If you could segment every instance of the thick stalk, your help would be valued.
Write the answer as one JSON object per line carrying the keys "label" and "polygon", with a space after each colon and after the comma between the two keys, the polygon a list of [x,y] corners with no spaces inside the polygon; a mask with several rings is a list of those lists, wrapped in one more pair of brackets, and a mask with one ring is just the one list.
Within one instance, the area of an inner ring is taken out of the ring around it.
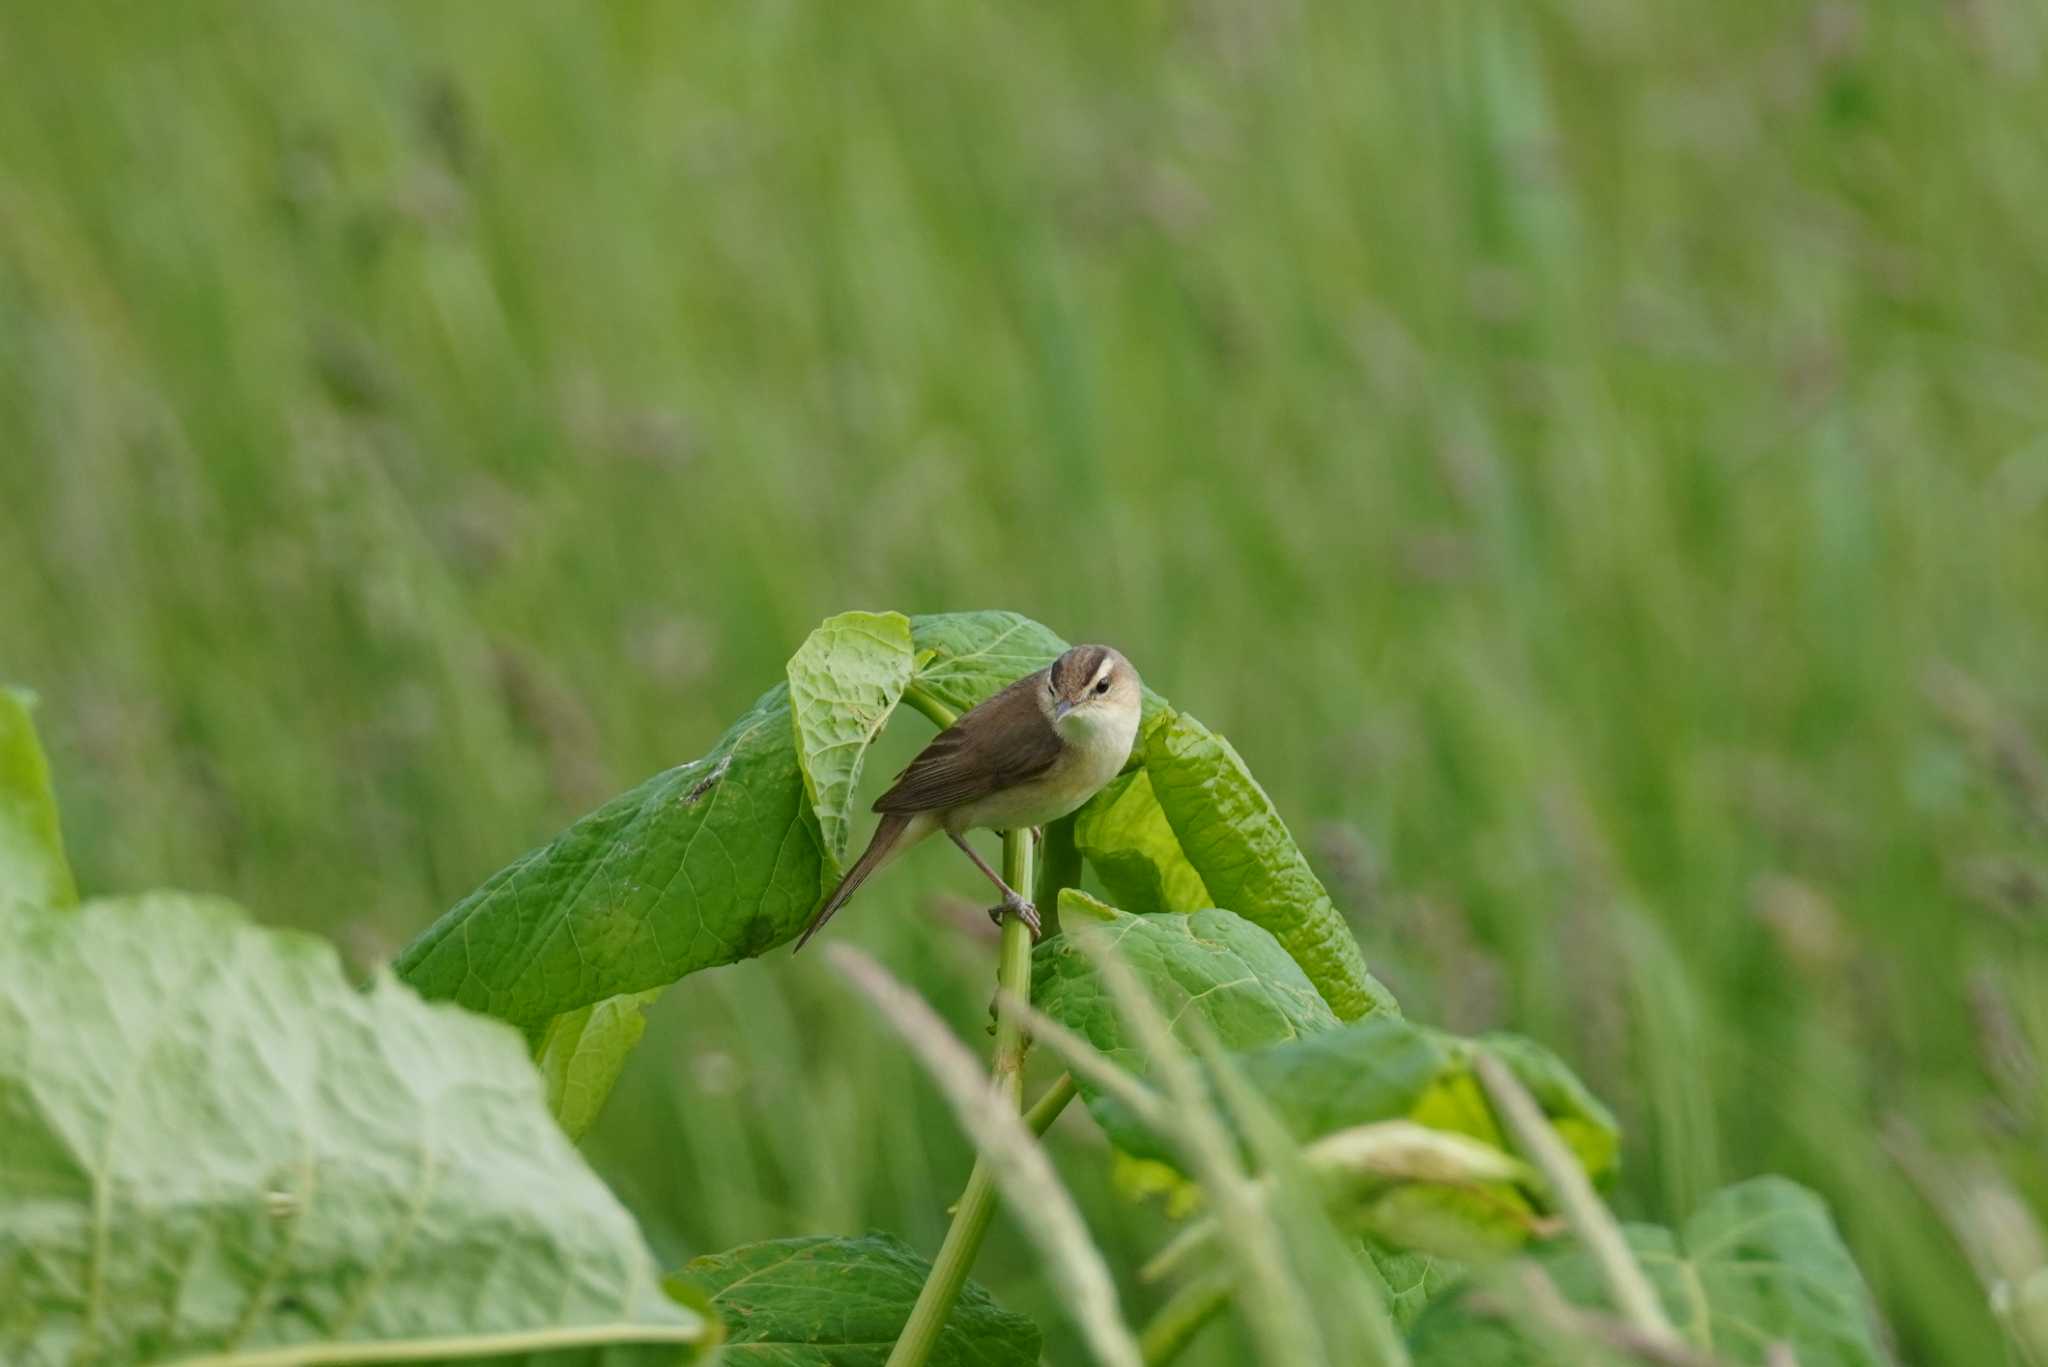
{"label": "thick stalk", "polygon": [[[996,1188],[987,1160],[978,1159],[955,1211],[953,1219],[917,1301],[887,1361],[887,1367],[921,1367],[927,1363],[969,1273],[994,1213]],[[1026,1039],[1021,1019],[1012,1003],[1030,999],[1032,944],[1030,929],[1016,916],[1008,916],[1003,920],[992,1083],[1015,1106],[1021,1106]],[[1030,832],[1021,830],[1005,834],[1003,854],[1003,877],[1012,888],[1032,888],[1033,854]],[[1048,1108],[1043,1101],[1033,1111],[1047,1111],[1043,1122],[1049,1124],[1065,1101]],[[918,705],[908,690],[904,696]]]}
{"label": "thick stalk", "polygon": [[1060,934],[1058,895],[1061,888],[1078,887],[1081,881],[1082,859],[1075,841],[1075,815],[1070,815],[1043,827],[1044,837],[1040,848],[1036,887],[1032,895],[1040,914],[1044,936],[1050,937]]}
{"label": "thick stalk", "polygon": [[926,689],[922,684],[914,680],[905,687],[902,700],[916,709],[942,729],[949,727],[958,719],[958,714]]}
{"label": "thick stalk", "polygon": [[1035,1135],[1042,1136],[1076,1095],[1076,1085],[1071,1073],[1063,1073],[1025,1113],[1023,1118],[1027,1128]]}

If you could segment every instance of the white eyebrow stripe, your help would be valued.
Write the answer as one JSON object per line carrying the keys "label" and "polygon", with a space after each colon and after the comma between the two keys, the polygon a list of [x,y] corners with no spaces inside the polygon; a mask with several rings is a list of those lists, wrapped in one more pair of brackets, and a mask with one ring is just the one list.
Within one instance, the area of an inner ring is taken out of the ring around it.
{"label": "white eyebrow stripe", "polygon": [[1102,682],[1113,671],[1114,660],[1106,658],[1091,681],[1091,687]]}

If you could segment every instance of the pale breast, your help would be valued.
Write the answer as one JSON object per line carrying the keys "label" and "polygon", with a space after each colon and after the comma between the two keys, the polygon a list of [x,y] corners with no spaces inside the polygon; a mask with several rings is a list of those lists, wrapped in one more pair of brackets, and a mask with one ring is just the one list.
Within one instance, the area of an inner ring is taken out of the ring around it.
{"label": "pale breast", "polygon": [[955,831],[979,828],[1009,830],[1041,825],[1072,813],[1110,781],[1126,763],[1134,741],[1137,719],[1134,713],[1125,724],[1121,718],[1108,725],[1075,730],[1061,755],[1045,773],[1032,780],[996,792],[946,813],[946,826]]}

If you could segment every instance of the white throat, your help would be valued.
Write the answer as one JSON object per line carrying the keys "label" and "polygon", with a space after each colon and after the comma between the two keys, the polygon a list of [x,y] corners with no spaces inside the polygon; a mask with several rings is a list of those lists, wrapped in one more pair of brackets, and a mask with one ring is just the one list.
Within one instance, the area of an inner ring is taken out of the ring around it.
{"label": "white throat", "polygon": [[1080,707],[1071,711],[1056,724],[1061,736],[1078,756],[1093,764],[1107,764],[1112,774],[1127,760],[1135,739],[1139,717],[1137,708],[1111,708],[1098,705]]}

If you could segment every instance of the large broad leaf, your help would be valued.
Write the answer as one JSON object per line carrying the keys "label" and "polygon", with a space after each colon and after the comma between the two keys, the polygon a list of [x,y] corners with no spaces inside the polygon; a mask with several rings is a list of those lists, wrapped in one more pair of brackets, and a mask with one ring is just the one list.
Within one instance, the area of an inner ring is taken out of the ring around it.
{"label": "large broad leaf", "polygon": [[1194,911],[1216,905],[1199,875],[1189,863],[1154,794],[1149,774],[1142,768],[1119,777],[1080,810],[1074,820],[1074,839],[1079,852],[1093,867],[1109,895],[1122,909],[1141,914]]}
{"label": "large broad leaf", "polygon": [[1188,715],[1164,707],[1147,722],[1142,733],[1144,764],[1155,797],[1188,862],[1215,901],[1270,932],[1300,966],[1338,1016],[1349,1021],[1372,1012],[1398,1012],[1393,996],[1370,975],[1353,935],[1266,794],[1229,742]]}
{"label": "large broad leaf", "polygon": [[823,621],[786,665],[797,750],[808,797],[816,816],[827,855],[826,890],[838,880],[847,852],[853,800],[866,752],[889,718],[911,677],[914,658],[909,620],[899,613],[847,612]]}
{"label": "large broad leaf", "polygon": [[[1676,1235],[1658,1226],[1626,1226],[1627,1239],[1678,1329],[1695,1347],[1729,1363],[1765,1364],[1772,1344],[1786,1343],[1802,1367],[1873,1367],[1884,1360],[1876,1343],[1867,1289],[1817,1195],[1785,1179],[1765,1176],[1713,1194]],[[1522,1284],[1509,1268],[1472,1280],[1468,1289],[1431,1305],[1414,1328],[1413,1347],[1419,1367],[1575,1367],[1591,1358],[1587,1345],[1533,1336]],[[1586,1308],[1608,1310],[1602,1280],[1589,1258],[1575,1248],[1558,1248],[1536,1260],[1568,1299]]]}
{"label": "large broad leaf", "polygon": [[664,772],[609,802],[492,877],[437,921],[398,957],[397,972],[426,996],[445,997],[520,1025],[540,1054],[557,1112],[572,1134],[590,1123],[640,1032],[639,998],[696,971],[753,957],[794,938],[806,923],[844,848],[849,810],[864,748],[903,690],[911,660],[902,632],[928,657],[918,683],[959,711],[1052,659],[1063,644],[1041,625],[1011,613],[977,612],[904,619],[895,614],[845,614],[824,623],[789,663],[791,682],[765,693],[704,758]]}
{"label": "large broad leaf", "polygon": [[[697,970],[755,956],[799,934],[844,853],[852,796],[865,750],[904,689],[914,659],[916,685],[953,710],[965,710],[1055,657],[1065,643],[1037,622],[1006,612],[971,612],[910,618],[889,614],[846,614],[825,622],[789,662],[790,683],[765,694],[703,759],[663,773],[608,803],[485,882],[402,952],[397,971],[419,990],[515,1022],[542,1051],[556,1106],[572,1132],[588,1123],[638,1032],[638,1011],[598,1005],[654,990]],[[1355,945],[1267,800],[1225,742],[1161,704],[1151,706],[1144,779],[1127,782],[1095,818],[1092,851],[1114,887],[1176,910],[1227,885],[1247,899],[1248,917],[1273,931],[1331,1005],[1347,1018],[1393,1002],[1365,971]]]}
{"label": "large broad leaf", "polygon": [[48,768],[31,719],[33,696],[17,689],[0,688],[0,905],[11,899],[38,905],[70,905],[76,902],[75,886],[64,852]]}
{"label": "large broad leaf", "polygon": [[307,936],[254,929],[223,903],[163,895],[61,911],[15,907],[0,922],[0,1361],[11,1363],[288,1362],[494,1358],[675,1363],[710,1336],[705,1319],[668,1298],[631,1218],[583,1163],[544,1109],[539,1082],[514,1031],[445,1006],[430,1006],[389,978],[362,994],[349,986],[329,945]]}
{"label": "large broad leaf", "polygon": [[[768,1241],[694,1259],[671,1281],[689,1284],[707,1295],[726,1326],[729,1338],[720,1360],[735,1367],[882,1367],[915,1302],[931,1266],[905,1244],[889,1235],[871,1234],[863,1238],[810,1237]],[[969,1281],[952,1310],[929,1362],[935,1367],[1033,1367],[1039,1360],[1041,1334],[1028,1318],[1002,1309],[981,1287]]]}
{"label": "large broad leaf", "polygon": [[[1074,933],[1042,942],[1035,953],[1032,999],[1041,1011],[1086,1037],[1096,1048],[1133,1073],[1145,1074],[1149,1068],[1090,952],[1076,937],[1090,930],[1101,933],[1101,942],[1120,954],[1182,1035],[1197,1020],[1227,1049],[1252,1048],[1336,1028],[1337,1018],[1298,967],[1268,932],[1225,910],[1203,909],[1184,916],[1140,916],[1116,909],[1072,888],[1060,896],[1061,923]],[[1084,1095],[1093,1090],[1082,1080]]]}
{"label": "large broad leaf", "polygon": [[616,996],[553,1018],[534,1054],[545,1083],[549,1108],[570,1139],[580,1138],[594,1121],[622,1071],[627,1058],[645,1033],[645,1011],[666,989],[658,988],[645,992]]}
{"label": "large broad leaf", "polygon": [[806,799],[786,684],[761,697],[704,758],[669,770],[614,799],[488,880],[414,941],[398,958],[398,973],[426,996],[447,998],[518,1024],[536,1041],[554,1017],[614,996],[660,987],[697,970],[750,958],[796,937],[817,903],[823,862],[816,819]]}
{"label": "large broad leaf", "polygon": [[1017,679],[1047,665],[1066,649],[1066,643],[1044,626],[1018,614],[1005,611],[980,611],[914,616],[910,621],[915,650],[934,654],[917,672],[917,683],[957,713],[969,709]]}

